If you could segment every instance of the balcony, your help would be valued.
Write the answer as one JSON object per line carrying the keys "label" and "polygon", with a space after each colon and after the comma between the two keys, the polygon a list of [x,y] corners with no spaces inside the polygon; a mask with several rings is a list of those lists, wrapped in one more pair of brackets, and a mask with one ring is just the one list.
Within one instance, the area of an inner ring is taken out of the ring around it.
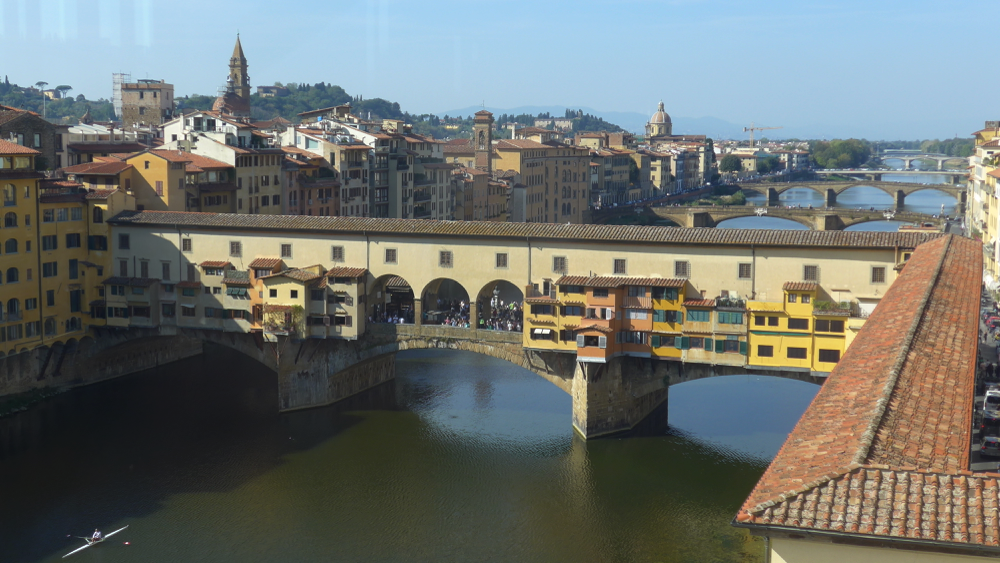
{"label": "balcony", "polygon": [[727,310],[746,311],[746,303],[743,299],[731,297],[720,297],[715,298],[716,306],[719,309]]}
{"label": "balcony", "polygon": [[413,196],[413,203],[427,202],[431,201],[432,197],[429,193],[423,192],[415,192]]}
{"label": "balcony", "polygon": [[396,170],[409,170],[410,166],[407,164],[402,162],[398,162],[397,165]]}
{"label": "balcony", "polygon": [[4,313],[0,313],[0,323],[13,322],[17,322],[23,320],[23,313],[19,311],[16,312],[3,314]]}
{"label": "balcony", "polygon": [[413,210],[413,217],[417,219],[425,219],[431,216],[431,211],[422,208],[418,208]]}

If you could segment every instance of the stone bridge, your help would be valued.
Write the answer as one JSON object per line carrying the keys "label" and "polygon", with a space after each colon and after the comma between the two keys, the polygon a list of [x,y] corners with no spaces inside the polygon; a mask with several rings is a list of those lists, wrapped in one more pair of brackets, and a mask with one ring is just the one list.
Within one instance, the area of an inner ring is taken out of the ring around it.
{"label": "stone bridge", "polygon": [[39,348],[0,358],[0,381],[6,394],[44,387],[66,389],[145,370],[202,353],[205,342],[230,348],[256,360],[276,372],[279,394],[278,410],[282,412],[328,405],[394,379],[396,351],[427,349],[463,350],[502,359],[540,375],[573,397],[572,425],[584,438],[592,438],[630,430],[667,400],[669,386],[702,378],[751,372],[820,384],[826,379],[806,372],[749,370],[741,366],[719,366],[633,357],[615,357],[608,364],[577,363],[573,354],[523,349],[521,333],[459,328],[434,325],[372,324],[360,340],[315,339],[295,340],[280,335],[275,342],[266,342],[261,333],[243,333],[185,328],[162,332],[154,329],[100,330],[97,339],[89,338],[66,345]]}
{"label": "stone bridge", "polygon": [[[852,225],[868,222],[886,220],[882,211],[862,211],[847,209],[819,209],[768,207],[765,216],[792,220],[813,230],[842,230]],[[745,206],[729,206],[656,207],[645,210],[645,215],[668,220],[682,227],[715,227],[721,222],[729,219],[758,216],[757,207],[750,205]],[[930,222],[939,226],[943,224],[943,219],[935,218],[930,215],[912,212],[895,212],[893,220],[918,223]]]}
{"label": "stone bridge", "polygon": [[957,215],[964,215],[967,201],[967,192],[964,187],[947,184],[931,184],[871,181],[834,182],[821,181],[817,182],[797,182],[777,184],[770,183],[750,184],[742,185],[742,191],[747,192],[752,191],[767,196],[769,206],[780,206],[780,195],[789,190],[797,188],[811,189],[824,197],[824,207],[832,207],[836,204],[837,196],[847,190],[857,187],[871,187],[881,190],[894,198],[896,210],[902,210],[907,195],[924,190],[936,190],[952,196],[957,200]]}
{"label": "stone bridge", "polygon": [[838,176],[861,177],[867,178],[873,181],[881,181],[884,174],[919,177],[920,176],[946,176],[950,178],[952,183],[956,185],[967,179],[968,175],[968,170],[952,170],[940,168],[937,170],[921,170],[915,169],[893,170],[873,170],[851,169],[827,169],[813,171],[816,175],[821,177],[834,175]]}
{"label": "stone bridge", "polygon": [[956,161],[969,162],[967,157],[950,156],[938,153],[932,154],[926,153],[901,151],[900,153],[886,153],[879,157],[882,161],[889,160],[900,160],[904,162],[904,169],[910,169],[913,161],[921,160],[924,161],[936,161],[938,170],[944,170],[944,163],[950,161]]}

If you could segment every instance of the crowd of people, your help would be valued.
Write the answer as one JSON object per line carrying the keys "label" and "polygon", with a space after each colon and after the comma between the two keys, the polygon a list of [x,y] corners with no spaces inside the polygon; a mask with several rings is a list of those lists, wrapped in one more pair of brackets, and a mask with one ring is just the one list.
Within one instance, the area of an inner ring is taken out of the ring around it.
{"label": "crowd of people", "polygon": [[[470,328],[470,309],[469,304],[462,300],[455,300],[437,299],[437,308],[433,315],[440,319],[440,325],[464,328]],[[430,317],[432,313],[428,313],[425,322],[431,323]]]}
{"label": "crowd of people", "polygon": [[[523,327],[523,312],[521,303],[514,301],[506,302],[495,295],[489,302],[477,301],[478,311],[476,325],[478,329],[516,332],[521,332]],[[424,324],[433,324],[461,328],[471,328],[470,312],[470,303],[464,300],[437,299],[435,310],[425,311],[422,320]],[[413,324],[414,318],[413,308],[392,309],[388,311],[385,305],[375,305],[373,314],[369,318],[369,322],[376,323],[405,324]]]}
{"label": "crowd of people", "polygon": [[504,301],[495,297],[490,303],[485,304],[481,302],[478,303],[479,315],[478,328],[489,330],[497,330],[515,332],[522,332],[522,320],[523,312],[520,304],[516,302],[505,303]]}
{"label": "crowd of people", "polygon": [[405,324],[413,324],[414,320],[414,316],[412,308],[404,309],[389,310],[383,305],[378,304],[374,306],[374,312],[369,318],[369,322],[376,323]]}

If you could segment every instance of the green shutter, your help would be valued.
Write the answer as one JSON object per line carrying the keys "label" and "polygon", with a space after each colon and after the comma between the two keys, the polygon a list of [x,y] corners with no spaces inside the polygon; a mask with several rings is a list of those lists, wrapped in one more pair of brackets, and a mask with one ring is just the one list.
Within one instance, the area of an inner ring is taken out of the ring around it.
{"label": "green shutter", "polygon": [[725,341],[720,339],[715,341],[715,352],[718,353],[723,353],[725,350]]}
{"label": "green shutter", "polygon": [[654,334],[651,338],[651,347],[656,348],[660,347],[660,336]]}
{"label": "green shutter", "polygon": [[682,349],[682,339],[679,337],[673,337],[674,341],[674,347],[677,349]]}
{"label": "green shutter", "polygon": [[713,348],[713,342],[711,338],[705,338],[704,343],[704,349],[707,351],[711,351]]}
{"label": "green shutter", "polygon": [[740,354],[745,355],[747,355],[747,342],[742,340],[739,344],[739,348]]}
{"label": "green shutter", "polygon": [[690,345],[690,337],[686,336],[682,336],[684,337],[681,337],[681,350],[685,350],[689,349]]}

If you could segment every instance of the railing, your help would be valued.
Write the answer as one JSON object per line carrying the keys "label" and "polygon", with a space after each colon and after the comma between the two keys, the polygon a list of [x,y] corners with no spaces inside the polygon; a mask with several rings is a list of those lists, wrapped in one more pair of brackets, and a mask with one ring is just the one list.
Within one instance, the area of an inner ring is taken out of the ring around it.
{"label": "railing", "polygon": [[0,314],[0,323],[21,321],[23,317],[23,313],[19,311],[11,313]]}
{"label": "railing", "polygon": [[422,193],[415,193],[413,197],[414,204],[415,203],[431,201],[432,197],[430,194],[425,193],[421,192]]}
{"label": "railing", "polygon": [[726,297],[722,297],[720,296],[715,299],[717,307],[731,309],[746,310],[746,305],[745,300],[736,298]]}
{"label": "railing", "polygon": [[414,209],[413,214],[414,218],[426,218],[431,216],[431,211],[423,209]]}

